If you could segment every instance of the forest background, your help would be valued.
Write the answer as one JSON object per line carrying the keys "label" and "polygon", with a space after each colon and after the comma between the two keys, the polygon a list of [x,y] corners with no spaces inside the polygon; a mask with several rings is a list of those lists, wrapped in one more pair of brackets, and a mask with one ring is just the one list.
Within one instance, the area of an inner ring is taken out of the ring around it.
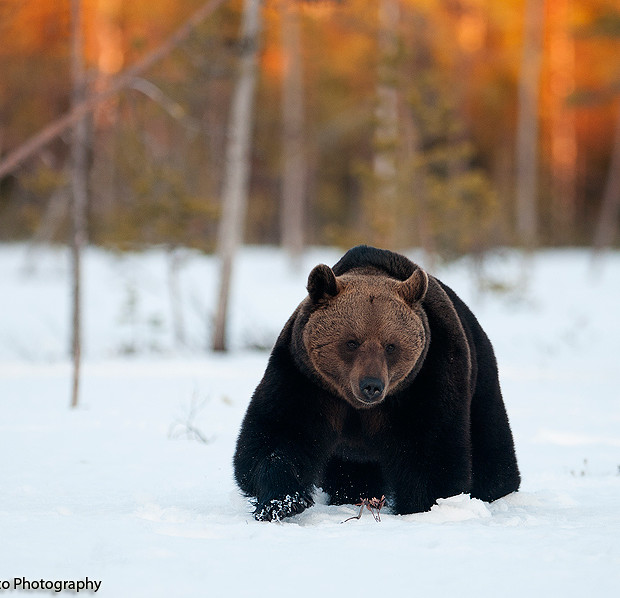
{"label": "forest background", "polygon": [[[620,195],[620,12],[615,0],[330,0],[317,1],[267,0],[262,3],[250,163],[249,198],[244,240],[254,244],[286,244],[293,253],[310,243],[348,247],[361,241],[392,248],[419,247],[446,258],[508,245],[616,245]],[[243,1],[230,0],[221,4],[162,58],[88,113],[86,118],[88,243],[123,249],[153,245],[190,246],[209,252],[215,249],[220,218],[230,108],[242,53],[248,49],[240,33]],[[70,0],[1,0],[0,5],[0,161],[32,135],[67,112],[75,100],[75,72],[72,68],[72,9]],[[204,3],[194,0],[178,3],[165,0],[81,0],[82,98],[103,92],[126,69],[161,44]],[[0,241],[24,239],[65,243],[70,237],[71,171],[71,129],[66,129],[0,178]]]}

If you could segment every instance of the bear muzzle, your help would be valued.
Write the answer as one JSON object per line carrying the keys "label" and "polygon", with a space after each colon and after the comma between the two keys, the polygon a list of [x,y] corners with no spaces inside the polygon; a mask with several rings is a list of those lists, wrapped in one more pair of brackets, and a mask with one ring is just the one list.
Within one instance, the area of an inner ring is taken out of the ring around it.
{"label": "bear muzzle", "polygon": [[373,405],[382,401],[385,395],[385,384],[381,379],[374,377],[363,377],[359,383],[359,391],[355,393],[357,399],[366,405]]}

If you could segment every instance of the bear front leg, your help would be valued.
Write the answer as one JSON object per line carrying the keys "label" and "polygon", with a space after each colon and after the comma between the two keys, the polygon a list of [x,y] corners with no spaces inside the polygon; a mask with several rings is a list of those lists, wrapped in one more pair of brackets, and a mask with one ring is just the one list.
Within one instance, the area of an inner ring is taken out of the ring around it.
{"label": "bear front leg", "polygon": [[435,446],[433,450],[423,454],[417,454],[412,449],[409,453],[406,449],[399,453],[399,458],[393,460],[387,472],[388,477],[387,481],[390,488],[390,505],[394,514],[408,514],[429,511],[439,498],[446,498],[463,493],[469,492],[471,484],[471,463],[465,451],[459,450],[446,451],[446,447]]}
{"label": "bear front leg", "polygon": [[256,464],[253,473],[253,480],[254,492],[249,492],[256,497],[255,519],[259,521],[277,521],[300,513],[314,504],[311,496],[312,486],[308,484],[303,484],[300,478],[299,466],[295,466],[293,458],[285,452],[274,451]]}
{"label": "bear front leg", "polygon": [[287,494],[283,499],[272,499],[265,503],[259,503],[254,512],[254,516],[257,521],[279,521],[287,517],[298,514],[314,504],[312,498],[308,495],[304,495],[299,492],[296,492],[292,495]]}
{"label": "bear front leg", "polygon": [[394,514],[401,515],[429,511],[435,502],[436,498],[432,496],[431,492],[426,481],[421,477],[409,475],[405,476],[400,475],[392,485],[392,489],[390,499],[390,505],[391,509]]}
{"label": "bear front leg", "polygon": [[267,434],[263,428],[260,434],[250,433],[246,428],[240,435],[234,459],[235,478],[240,488],[251,499],[255,506],[254,517],[260,521],[274,521],[298,514],[313,505],[312,494],[316,480],[315,469],[312,465],[314,460],[308,456],[293,443],[279,441],[272,435]]}
{"label": "bear front leg", "polygon": [[234,458],[234,473],[238,486],[255,504],[254,518],[261,521],[274,521],[300,513],[313,504],[312,495],[325,460],[324,455],[329,432],[317,406],[322,391],[311,384],[297,369],[285,344],[286,338],[282,337],[274,348],[265,375],[255,391],[241,426]]}

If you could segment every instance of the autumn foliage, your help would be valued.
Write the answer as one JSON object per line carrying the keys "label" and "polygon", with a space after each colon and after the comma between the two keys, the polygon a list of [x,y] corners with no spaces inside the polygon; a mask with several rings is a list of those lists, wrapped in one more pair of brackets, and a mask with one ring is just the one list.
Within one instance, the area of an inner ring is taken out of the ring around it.
{"label": "autumn foliage", "polygon": [[[281,242],[282,179],[282,82],[294,60],[282,45],[282,1],[291,3],[299,18],[305,176],[304,242],[347,246],[361,241],[395,247],[420,246],[448,257],[519,242],[515,229],[515,149],[518,114],[517,100],[524,35],[524,0],[400,0],[398,26],[388,33],[395,51],[382,51],[378,12],[382,0],[265,0],[253,144],[251,186],[245,239],[253,244]],[[240,1],[230,0],[196,29],[190,38],[121,93],[97,107],[89,119],[89,242],[122,247],[137,247],[147,244],[189,245],[208,250],[215,248],[230,98],[238,66]],[[539,244],[591,244],[608,181],[620,108],[620,10],[610,0],[546,0],[542,27],[536,194]],[[0,158],[70,108],[70,0],[4,0],[0,5]],[[104,90],[111,79],[165,39],[203,3],[199,0],[180,3],[167,0],[82,0],[88,93]],[[69,183],[69,136],[60,136],[0,182],[0,240],[40,237],[61,242],[67,239]],[[395,134],[378,140],[377,88],[382,85],[393,92],[397,107]],[[387,204],[379,202],[386,187],[375,167],[378,154],[395,167]]]}

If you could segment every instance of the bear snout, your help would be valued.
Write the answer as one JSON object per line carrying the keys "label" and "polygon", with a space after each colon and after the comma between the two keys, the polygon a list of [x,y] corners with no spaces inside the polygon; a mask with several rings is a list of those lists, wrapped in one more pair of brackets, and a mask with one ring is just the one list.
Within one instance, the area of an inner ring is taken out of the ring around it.
{"label": "bear snout", "polygon": [[385,384],[381,379],[373,377],[365,377],[360,380],[359,387],[361,395],[361,399],[365,402],[372,403],[380,401],[382,399],[385,388]]}

